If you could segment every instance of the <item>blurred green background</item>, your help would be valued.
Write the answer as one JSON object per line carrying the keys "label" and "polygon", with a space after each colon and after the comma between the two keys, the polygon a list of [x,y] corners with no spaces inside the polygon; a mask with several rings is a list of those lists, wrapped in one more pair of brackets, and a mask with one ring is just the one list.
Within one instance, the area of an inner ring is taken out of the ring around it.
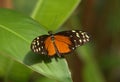
{"label": "blurred green background", "polygon": [[[116,82],[120,82],[120,37],[119,39],[120,31],[120,0],[82,0],[78,7],[77,8],[68,19],[57,31],[69,29],[80,29],[85,31],[89,33],[91,39],[90,43],[80,48],[79,54],[75,55],[67,56],[66,58],[68,62],[69,66],[70,69],[72,73],[72,77],[74,82]],[[57,82],[53,80],[45,77],[29,69],[23,65],[15,61],[13,61],[7,57],[2,55],[0,55],[0,82]],[[0,5],[1,7],[10,8],[23,13],[30,16],[38,0],[0,0]],[[101,81],[96,81],[100,79],[95,77],[94,78],[89,76],[89,78],[85,73],[84,75],[83,72],[86,68],[87,71],[84,73],[88,72],[87,73],[95,72],[96,75],[98,74],[98,76],[102,77]],[[88,70],[87,69],[87,67],[85,68],[86,64],[90,65],[95,64],[97,65],[97,70],[98,68],[100,73],[97,72],[96,73],[92,68]],[[81,55],[86,53],[84,49],[85,47],[88,53],[89,51],[88,55],[92,53],[92,57],[89,59],[93,61],[91,62],[86,62],[85,57],[88,57],[84,55]],[[97,79],[94,81],[89,79]]]}

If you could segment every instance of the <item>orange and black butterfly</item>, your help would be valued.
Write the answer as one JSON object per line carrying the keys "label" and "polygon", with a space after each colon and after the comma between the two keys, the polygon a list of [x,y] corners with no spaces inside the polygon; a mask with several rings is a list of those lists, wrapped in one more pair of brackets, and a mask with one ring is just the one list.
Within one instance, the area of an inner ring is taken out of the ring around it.
{"label": "orange and black butterfly", "polygon": [[71,30],[67,31],[64,31],[53,34],[50,30],[49,33],[48,31],[49,35],[45,35],[39,36],[34,39],[31,44],[31,47],[32,51],[38,54],[42,54],[50,56],[53,56],[58,55],[59,57],[63,56],[63,55],[71,52],[76,49],[76,47],[80,46],[89,41],[89,37],[86,32],[85,32],[78,30]]}

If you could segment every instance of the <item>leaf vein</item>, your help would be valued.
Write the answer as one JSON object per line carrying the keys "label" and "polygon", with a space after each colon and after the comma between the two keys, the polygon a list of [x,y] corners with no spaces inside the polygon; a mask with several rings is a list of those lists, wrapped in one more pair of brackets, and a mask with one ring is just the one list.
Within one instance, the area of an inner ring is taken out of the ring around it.
{"label": "leaf vein", "polygon": [[28,43],[31,43],[21,35],[14,31],[10,29],[3,25],[0,25],[0,27],[8,31],[9,32],[14,34]]}

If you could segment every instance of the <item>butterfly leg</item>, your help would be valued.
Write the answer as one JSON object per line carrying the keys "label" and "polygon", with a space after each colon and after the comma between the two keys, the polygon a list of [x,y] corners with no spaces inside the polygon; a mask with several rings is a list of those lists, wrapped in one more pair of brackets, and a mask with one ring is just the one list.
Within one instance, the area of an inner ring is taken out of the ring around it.
{"label": "butterfly leg", "polygon": [[56,59],[54,60],[58,61],[58,57],[60,59],[65,57],[62,55],[59,56],[57,55],[53,57]]}
{"label": "butterfly leg", "polygon": [[61,57],[62,56],[59,52],[57,48],[56,51],[56,53],[58,57]]}

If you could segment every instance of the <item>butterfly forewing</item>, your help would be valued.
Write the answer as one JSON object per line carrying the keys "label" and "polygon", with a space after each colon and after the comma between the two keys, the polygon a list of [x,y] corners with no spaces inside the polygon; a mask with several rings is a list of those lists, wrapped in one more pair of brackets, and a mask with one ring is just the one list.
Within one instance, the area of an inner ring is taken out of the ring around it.
{"label": "butterfly forewing", "polygon": [[43,36],[39,36],[34,39],[31,44],[31,50],[36,53],[41,54],[46,54],[47,56],[47,52],[45,48],[45,44],[44,43],[48,36],[49,37],[48,35],[41,35]]}
{"label": "butterfly forewing", "polygon": [[61,35],[54,35],[55,40],[55,44],[57,48],[59,53],[62,54],[64,54],[72,52],[72,42],[71,42],[69,37]]}

